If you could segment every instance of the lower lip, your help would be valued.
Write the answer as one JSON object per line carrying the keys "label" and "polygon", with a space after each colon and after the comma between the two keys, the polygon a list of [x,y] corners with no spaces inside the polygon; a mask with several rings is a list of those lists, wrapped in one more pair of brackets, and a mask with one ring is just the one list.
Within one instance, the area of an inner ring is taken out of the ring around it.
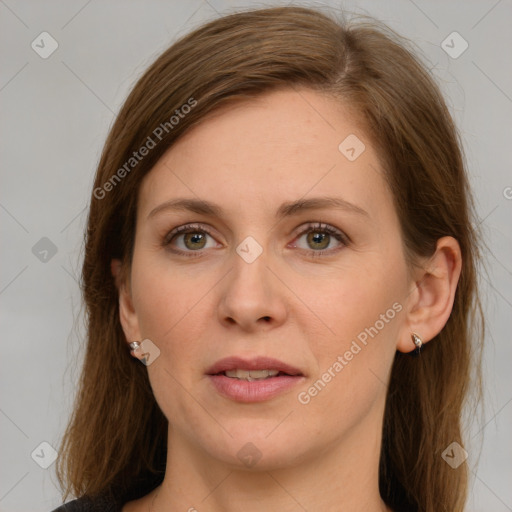
{"label": "lower lip", "polygon": [[221,374],[207,376],[219,393],[224,396],[235,401],[248,403],[268,400],[286,391],[304,380],[304,376],[286,376],[272,377],[262,380],[247,381],[235,378],[231,378]]}

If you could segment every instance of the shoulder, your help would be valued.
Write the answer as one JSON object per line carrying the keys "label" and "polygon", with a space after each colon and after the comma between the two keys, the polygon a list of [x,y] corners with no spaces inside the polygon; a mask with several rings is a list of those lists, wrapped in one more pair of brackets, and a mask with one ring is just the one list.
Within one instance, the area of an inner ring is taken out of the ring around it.
{"label": "shoulder", "polygon": [[164,473],[159,473],[155,475],[149,475],[145,474],[131,482],[129,490],[124,492],[120,490],[108,489],[103,491],[101,495],[97,497],[84,496],[69,502],[60,506],[51,512],[122,512],[123,507],[133,500],[136,500],[143,497],[152,491],[162,483]]}
{"label": "shoulder", "polygon": [[52,512],[121,512],[122,506],[113,499],[111,498],[102,497],[94,499],[87,497],[82,497],[62,505]]}

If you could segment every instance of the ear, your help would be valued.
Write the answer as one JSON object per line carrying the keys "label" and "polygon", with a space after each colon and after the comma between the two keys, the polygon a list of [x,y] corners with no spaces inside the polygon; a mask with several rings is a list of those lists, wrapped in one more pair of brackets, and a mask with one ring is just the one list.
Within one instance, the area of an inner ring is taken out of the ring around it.
{"label": "ear", "polygon": [[135,341],[139,341],[142,339],[140,334],[138,318],[134,307],[131,295],[131,290],[129,277],[124,271],[121,260],[117,259],[113,259],[111,262],[111,272],[115,279],[115,283],[119,293],[119,312],[121,325],[128,343]]}
{"label": "ear", "polygon": [[415,346],[411,338],[413,332],[419,335],[424,344],[434,338],[444,327],[452,311],[455,294],[462,267],[462,259],[459,243],[452,237],[448,236],[438,239],[435,253],[415,275],[413,288],[407,299],[407,316],[397,344],[397,350],[404,353],[413,351]]}

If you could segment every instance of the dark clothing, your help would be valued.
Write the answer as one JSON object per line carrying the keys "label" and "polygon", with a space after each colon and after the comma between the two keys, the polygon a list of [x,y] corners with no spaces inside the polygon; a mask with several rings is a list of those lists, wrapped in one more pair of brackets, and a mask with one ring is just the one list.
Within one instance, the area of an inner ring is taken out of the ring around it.
{"label": "dark clothing", "polygon": [[62,505],[52,512],[121,512],[122,508],[127,502],[141,498],[150,492],[163,482],[163,474],[156,476],[154,475],[142,477],[137,483],[132,486],[129,492],[121,493],[116,493],[112,492],[98,497],[92,498],[84,496]]}
{"label": "dark clothing", "polygon": [[53,511],[56,512],[121,512],[124,503],[119,502],[113,498],[103,497],[94,499],[90,499],[86,497],[83,497],[64,504]]}

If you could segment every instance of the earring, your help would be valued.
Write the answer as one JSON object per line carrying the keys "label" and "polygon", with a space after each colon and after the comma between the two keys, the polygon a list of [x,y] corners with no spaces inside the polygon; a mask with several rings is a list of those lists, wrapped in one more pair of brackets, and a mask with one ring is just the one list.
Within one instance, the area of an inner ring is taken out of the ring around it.
{"label": "earring", "polygon": [[133,357],[137,357],[136,352],[140,347],[140,343],[137,341],[135,341],[130,343],[129,342],[130,350],[131,348],[130,353]]}
{"label": "earring", "polygon": [[416,348],[412,351],[414,356],[416,356],[420,355],[422,346],[423,344],[421,337],[417,334],[413,332],[411,335],[412,340]]}
{"label": "earring", "polygon": [[132,356],[142,362],[146,366],[148,366],[154,362],[160,355],[160,350],[157,345],[153,343],[150,339],[143,339],[145,340],[131,342],[129,343],[131,356]]}

